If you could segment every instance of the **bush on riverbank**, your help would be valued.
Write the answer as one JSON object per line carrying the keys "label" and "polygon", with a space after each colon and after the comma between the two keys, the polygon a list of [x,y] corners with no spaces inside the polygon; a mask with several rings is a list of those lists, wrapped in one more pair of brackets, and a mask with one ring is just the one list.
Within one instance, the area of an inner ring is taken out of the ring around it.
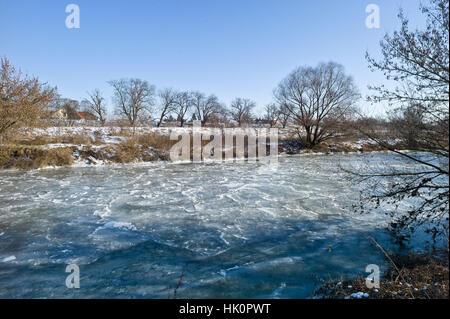
{"label": "bush on riverbank", "polygon": [[[104,144],[87,135],[80,134],[78,135],[66,135],[49,137],[43,136],[36,136],[32,138],[22,138],[10,139],[8,144],[2,145],[0,149],[0,169],[35,169],[50,166],[65,166],[72,165],[75,160],[82,160],[89,164],[96,165],[100,161],[110,163],[118,163],[145,162],[161,160],[168,160],[170,148],[176,141],[171,141],[168,136],[157,134],[146,134],[128,138],[120,143],[109,143]],[[59,147],[47,148],[48,144],[62,144]],[[71,146],[63,146],[67,144]]]}
{"label": "bush on riverbank", "polygon": [[[340,153],[372,152],[381,151],[388,151],[387,147],[374,142],[368,141],[363,142],[356,140],[347,140],[343,141],[339,140],[320,143],[316,145],[312,148],[308,148],[298,140],[292,139],[284,139],[279,142],[279,152],[289,154],[298,154],[303,152],[310,153],[321,153],[325,154]],[[387,143],[391,149],[400,150],[405,150],[407,149],[404,144],[398,142],[392,143]]]}
{"label": "bush on riverbank", "polygon": [[170,149],[176,141],[171,141],[168,136],[156,134],[143,134],[130,138],[116,146],[114,154],[111,158],[112,162],[123,163],[129,163],[135,161],[141,161],[146,162],[160,160],[168,160]]}
{"label": "bush on riverbank", "polygon": [[332,280],[325,282],[323,286],[314,293],[314,298],[327,299],[359,299],[363,298],[374,299],[449,299],[449,275],[448,252],[445,256],[432,256],[424,254],[415,253],[411,253],[407,255],[389,255],[395,265],[391,266],[380,280],[380,288],[376,289],[370,289],[366,287],[366,279],[362,276],[356,278],[351,280]]}
{"label": "bush on riverbank", "polygon": [[72,147],[68,147],[51,149],[45,149],[36,147],[20,146],[2,146],[0,149],[0,169],[35,169],[50,166],[67,166],[73,164],[73,153],[76,148]]}

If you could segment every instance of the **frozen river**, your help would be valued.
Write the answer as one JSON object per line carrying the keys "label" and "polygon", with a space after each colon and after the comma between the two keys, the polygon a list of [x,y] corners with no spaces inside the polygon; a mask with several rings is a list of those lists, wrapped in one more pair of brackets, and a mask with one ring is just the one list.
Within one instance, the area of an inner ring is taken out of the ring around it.
{"label": "frozen river", "polygon": [[[22,297],[31,298],[85,298],[96,297],[169,298],[182,274],[183,282],[176,294],[180,298],[309,298],[323,280],[333,277],[363,274],[366,264],[377,264],[384,268],[382,255],[365,236],[371,234],[387,247],[394,247],[389,233],[383,230],[386,221],[382,214],[360,215],[352,212],[351,205],[359,202],[359,186],[349,182],[337,166],[338,162],[357,162],[367,156],[385,161],[389,154],[369,155],[298,156],[280,158],[277,171],[260,171],[260,164],[251,163],[203,164],[178,164],[158,163],[138,165],[48,169],[33,171],[0,171],[0,298]],[[65,284],[67,264],[77,264],[80,269],[80,289],[68,289]]]}

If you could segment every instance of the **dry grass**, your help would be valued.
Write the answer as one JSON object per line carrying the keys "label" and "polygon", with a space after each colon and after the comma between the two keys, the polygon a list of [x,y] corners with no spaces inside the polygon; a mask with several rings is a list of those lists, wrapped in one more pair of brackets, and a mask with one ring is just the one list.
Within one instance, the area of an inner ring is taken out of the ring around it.
{"label": "dry grass", "polygon": [[65,135],[57,138],[53,140],[53,143],[71,144],[82,145],[91,145],[96,144],[93,138],[87,135],[83,134],[77,134],[73,135]]}
{"label": "dry grass", "polygon": [[389,255],[397,267],[390,267],[380,281],[380,288],[375,290],[366,287],[365,278],[361,276],[352,280],[332,280],[325,282],[323,286],[315,292],[314,296],[318,298],[333,299],[348,299],[351,294],[359,292],[367,293],[370,299],[449,299],[449,271],[448,258],[433,257],[429,255],[416,253],[412,253],[407,255]]}
{"label": "dry grass", "polygon": [[108,144],[101,148],[94,149],[87,147],[82,148],[79,152],[81,158],[93,162],[96,160],[109,161],[115,163],[122,163],[141,162],[139,161],[147,162],[161,160],[168,160],[170,148],[177,141],[171,141],[168,136],[156,134],[147,134],[143,135],[137,135],[124,141],[119,144]]}
{"label": "dry grass", "polygon": [[49,144],[64,144],[87,145],[99,145],[100,143],[95,141],[92,137],[86,134],[76,134],[72,135],[63,135],[51,137],[47,136],[32,136],[34,137],[21,136],[19,135],[15,137],[8,140],[8,143],[14,145],[37,146],[41,146]]}
{"label": "dry grass", "polygon": [[38,136],[31,138],[17,137],[9,141],[10,144],[18,145],[35,146],[39,146],[49,144],[53,143],[52,142],[50,138],[43,136]]}
{"label": "dry grass", "polygon": [[[285,139],[280,142],[279,146],[279,153],[285,152],[289,154],[293,154],[302,152],[313,153],[342,153],[365,152],[387,151],[388,149],[380,144],[374,143],[365,143],[361,145],[352,145],[345,142],[355,142],[355,139],[343,138],[337,139],[331,139],[325,142],[315,145],[313,148],[309,149],[305,146],[301,146],[301,143],[296,143],[299,144],[295,146],[296,142],[298,142],[298,139],[291,140]],[[401,143],[396,143],[394,144],[390,144],[389,147],[396,150],[406,150],[405,146]]]}
{"label": "dry grass", "polygon": [[156,134],[146,134],[142,135],[139,135],[134,138],[134,141],[138,144],[142,145],[145,148],[151,148],[149,147],[163,151],[169,151],[170,149],[177,141],[170,140],[170,137],[166,135]]}
{"label": "dry grass", "polygon": [[[0,168],[9,169],[33,169],[48,166],[62,166],[71,165],[76,151],[78,150],[79,157],[94,165],[98,160],[116,163],[127,163],[141,161],[146,162],[160,160],[168,160],[170,148],[177,141],[171,141],[168,136],[157,134],[150,134],[136,135],[119,144],[105,144],[100,148],[94,148],[93,145],[101,145],[98,138],[94,139],[90,136],[86,134],[79,134],[77,135],[66,135],[54,137],[36,136],[31,138],[25,135],[17,136],[8,140],[8,144],[2,145],[0,151]],[[51,149],[46,149],[41,147],[48,144],[69,144],[82,146],[84,147],[63,147]]]}
{"label": "dry grass", "polygon": [[73,164],[73,156],[74,148],[70,147],[51,149],[44,149],[36,147],[20,146],[2,146],[0,149],[0,168],[5,169],[35,169],[50,166],[65,166]]}
{"label": "dry grass", "polygon": [[135,140],[131,139],[125,141],[121,143],[116,147],[114,148],[115,152],[111,158],[112,161],[118,163],[128,163],[140,160],[143,154],[141,147]]}
{"label": "dry grass", "polygon": [[328,153],[330,150],[328,144],[324,143],[320,143],[322,144],[315,145],[312,149],[313,152],[324,153]]}
{"label": "dry grass", "polygon": [[168,136],[157,134],[144,134],[142,135],[137,135],[118,145],[115,155],[112,159],[113,161],[121,163],[126,163],[134,161],[143,161],[145,162],[159,160],[168,160],[170,148],[177,142],[171,140]]}

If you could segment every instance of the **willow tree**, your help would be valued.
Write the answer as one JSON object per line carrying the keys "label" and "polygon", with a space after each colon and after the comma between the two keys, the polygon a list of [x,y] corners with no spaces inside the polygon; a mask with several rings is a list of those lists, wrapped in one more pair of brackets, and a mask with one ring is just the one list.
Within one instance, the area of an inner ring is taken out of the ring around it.
{"label": "willow tree", "polygon": [[312,147],[331,138],[339,136],[343,129],[343,122],[354,113],[355,105],[359,98],[359,94],[351,76],[345,74],[344,69],[341,65],[333,62],[319,64],[317,67],[299,67],[292,72],[283,80],[280,83],[274,92],[275,97],[279,104],[283,106],[297,125],[304,129],[299,136],[308,147]]}
{"label": "willow tree", "polygon": [[139,121],[146,120],[152,111],[152,108],[155,102],[155,87],[144,80],[134,78],[130,79],[113,80],[108,82],[114,90],[113,102],[114,101],[117,114],[127,119],[130,125],[134,130]]}
{"label": "willow tree", "polygon": [[211,95],[207,96],[200,92],[196,91],[192,93],[192,99],[194,111],[194,114],[197,120],[201,121],[201,125],[204,126],[208,122],[215,116],[224,113],[224,108],[215,95]]}
{"label": "willow tree", "polygon": [[229,113],[232,119],[237,122],[239,127],[243,124],[247,124],[251,122],[253,117],[252,112],[256,106],[255,102],[249,99],[245,98],[235,98],[231,103]]}

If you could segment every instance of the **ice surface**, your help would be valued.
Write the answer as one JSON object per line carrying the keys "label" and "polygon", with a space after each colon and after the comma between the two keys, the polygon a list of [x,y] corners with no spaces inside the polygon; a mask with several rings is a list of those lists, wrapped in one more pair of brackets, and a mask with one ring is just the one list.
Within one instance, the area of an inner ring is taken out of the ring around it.
{"label": "ice surface", "polygon": [[[183,284],[178,293],[181,298],[224,297],[270,298],[309,297],[317,286],[331,275],[348,275],[361,274],[367,264],[379,264],[383,270],[383,256],[365,236],[371,234],[387,248],[395,248],[389,233],[383,230],[387,221],[384,214],[357,215],[349,209],[359,198],[358,186],[349,182],[338,168],[338,162],[357,162],[366,155],[330,156],[298,156],[281,158],[277,171],[260,170],[260,163],[190,164],[155,163],[104,167],[77,167],[46,170],[0,172],[0,261],[0,297],[136,297],[167,298],[183,273]],[[66,264],[77,263],[80,267],[82,289],[67,289],[64,284]],[[387,159],[388,154],[379,154],[379,160]]]}

